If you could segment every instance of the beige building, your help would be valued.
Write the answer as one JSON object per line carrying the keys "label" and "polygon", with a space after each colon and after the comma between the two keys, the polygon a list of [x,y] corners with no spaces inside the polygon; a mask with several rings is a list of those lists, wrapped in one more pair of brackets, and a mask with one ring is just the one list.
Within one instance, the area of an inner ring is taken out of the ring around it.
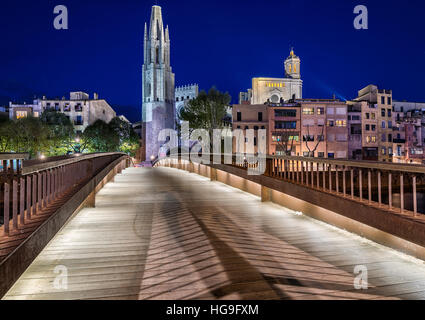
{"label": "beige building", "polygon": [[302,139],[301,148],[301,152],[303,156],[326,158],[333,158],[344,159],[348,157],[348,141],[347,118],[347,106],[344,102],[337,100],[309,99],[297,100],[301,105],[301,133]]}
{"label": "beige building", "polygon": [[362,156],[363,160],[374,160],[392,162],[393,156],[393,142],[392,129],[393,125],[392,114],[392,90],[380,90],[376,85],[369,85],[358,92],[358,97],[354,100],[357,102],[362,102],[362,132]]}
{"label": "beige building", "polygon": [[[232,109],[232,127],[234,131],[238,129],[243,130],[244,136],[246,136],[246,130],[252,129],[256,132],[260,129],[265,129],[269,132],[268,119],[268,107],[265,105],[242,105],[234,105]],[[254,147],[255,151],[253,152],[258,152],[257,138],[257,134],[255,132]],[[236,139],[233,139],[233,151],[236,152]],[[269,153],[268,147],[266,152]]]}
{"label": "beige building", "polygon": [[290,56],[284,61],[285,74],[285,78],[262,77],[252,78],[252,88],[245,92],[241,92],[239,96],[239,104],[249,103],[253,105],[256,105],[268,103],[274,103],[274,104],[286,102],[292,99],[298,99],[302,98],[302,86],[303,82],[301,78],[300,66],[301,62],[299,57],[295,55],[294,51],[291,49]]}
{"label": "beige building", "polygon": [[98,93],[94,95],[92,100],[87,93],[81,92],[71,92],[69,100],[66,100],[64,96],[62,99],[48,99],[44,98],[35,100],[32,105],[20,105],[10,103],[9,115],[11,119],[17,119],[23,117],[30,116],[39,117],[44,110],[48,109],[52,109],[63,113],[70,119],[74,126],[77,133],[83,132],[87,126],[91,125],[97,120],[102,120],[108,123],[116,116],[116,114],[112,107],[103,99],[99,99]]}

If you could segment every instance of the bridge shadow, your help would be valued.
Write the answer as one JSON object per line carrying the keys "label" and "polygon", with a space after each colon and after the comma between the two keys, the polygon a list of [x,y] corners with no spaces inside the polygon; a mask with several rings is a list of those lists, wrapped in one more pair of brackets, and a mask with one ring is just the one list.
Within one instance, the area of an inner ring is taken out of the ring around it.
{"label": "bridge shadow", "polygon": [[[203,178],[173,169],[156,169],[156,178],[166,181],[171,188],[163,194],[165,200],[159,203],[153,217],[151,239],[139,299],[364,299],[379,298],[379,296],[353,290],[354,275],[328,263],[267,231],[268,225],[276,220],[263,210],[267,209],[260,201],[238,191],[232,191],[208,182]],[[283,224],[286,217],[280,217]]]}

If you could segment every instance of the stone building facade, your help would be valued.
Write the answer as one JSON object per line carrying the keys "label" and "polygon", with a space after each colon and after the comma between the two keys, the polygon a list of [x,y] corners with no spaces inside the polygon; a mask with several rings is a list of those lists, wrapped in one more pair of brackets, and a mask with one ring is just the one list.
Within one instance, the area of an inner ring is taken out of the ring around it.
{"label": "stone building facade", "polygon": [[87,93],[79,91],[81,92],[71,92],[69,100],[64,98],[60,99],[48,99],[45,97],[33,101],[31,105],[14,104],[10,101],[9,110],[9,115],[10,119],[17,119],[22,117],[31,116],[38,117],[46,110],[51,109],[65,114],[71,121],[77,133],[82,133],[86,128],[97,120],[101,120],[109,123],[116,115],[116,113],[112,107],[103,99],[99,99],[98,94],[94,93],[92,100]]}
{"label": "stone building facade", "polygon": [[283,103],[288,101],[302,98],[302,88],[303,82],[301,79],[301,74],[300,69],[301,61],[299,57],[295,55],[294,51],[291,49],[290,56],[284,61],[285,73],[285,78],[270,78],[268,77],[252,78],[252,88],[245,92],[241,92],[239,96],[239,104],[244,104],[248,102],[253,105],[268,103]]}
{"label": "stone building facade", "polygon": [[199,91],[199,86],[196,84],[193,84],[184,86],[177,87],[175,88],[176,120],[178,120],[178,117],[182,109],[186,106],[189,101],[198,97]]}
{"label": "stone building facade", "polygon": [[144,123],[143,127],[145,132],[146,149],[146,160],[152,160],[159,156],[164,156],[161,146],[166,141],[158,141],[160,131],[164,129],[175,129],[175,76],[172,70],[170,62],[170,39],[168,26],[164,28],[162,16],[162,11],[160,6],[156,5],[152,7],[149,32],[145,23],[144,40],[144,62],[142,72],[142,118]]}

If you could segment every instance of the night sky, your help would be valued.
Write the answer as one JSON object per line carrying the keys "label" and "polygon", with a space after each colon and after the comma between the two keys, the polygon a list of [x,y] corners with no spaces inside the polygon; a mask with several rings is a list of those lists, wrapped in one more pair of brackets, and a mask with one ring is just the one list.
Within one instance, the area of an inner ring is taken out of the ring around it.
{"label": "night sky", "polygon": [[[333,94],[342,99],[354,99],[358,90],[371,83],[393,91],[394,99],[400,100],[425,101],[425,24],[424,20],[425,4],[424,0],[410,1],[285,0],[252,1],[247,0],[207,1],[181,0],[157,0],[163,11],[164,23],[169,25],[171,41],[171,63],[176,76],[176,85],[198,83],[203,90],[214,85],[220,90],[229,92],[237,104],[238,93],[250,87],[252,77],[260,76],[283,77],[284,71],[283,62],[293,45],[296,54],[300,56],[304,98],[331,98]],[[119,114],[124,114],[133,122],[141,119],[141,77],[143,32],[144,22],[149,22],[151,7],[156,1],[134,0],[74,0],[38,1],[1,0],[0,5],[0,105],[7,104],[9,100],[30,103],[33,96],[68,97],[70,91],[97,92],[111,104]],[[53,25],[53,8],[61,3],[69,9],[69,30],[54,30]],[[369,12],[369,30],[354,30],[354,7],[359,4],[367,5]]]}

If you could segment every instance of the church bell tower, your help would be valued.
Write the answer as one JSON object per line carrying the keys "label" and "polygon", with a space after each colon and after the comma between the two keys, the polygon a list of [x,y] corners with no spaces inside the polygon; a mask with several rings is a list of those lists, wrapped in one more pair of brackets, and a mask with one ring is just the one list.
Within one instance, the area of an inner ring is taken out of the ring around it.
{"label": "church bell tower", "polygon": [[142,75],[142,120],[144,124],[146,159],[148,161],[163,156],[161,149],[162,144],[166,141],[158,141],[158,137],[161,130],[166,129],[174,129],[175,125],[175,77],[170,64],[170,42],[168,26],[164,28],[162,17],[162,11],[160,6],[155,5],[152,8],[149,31],[145,22],[144,37],[144,61]]}

